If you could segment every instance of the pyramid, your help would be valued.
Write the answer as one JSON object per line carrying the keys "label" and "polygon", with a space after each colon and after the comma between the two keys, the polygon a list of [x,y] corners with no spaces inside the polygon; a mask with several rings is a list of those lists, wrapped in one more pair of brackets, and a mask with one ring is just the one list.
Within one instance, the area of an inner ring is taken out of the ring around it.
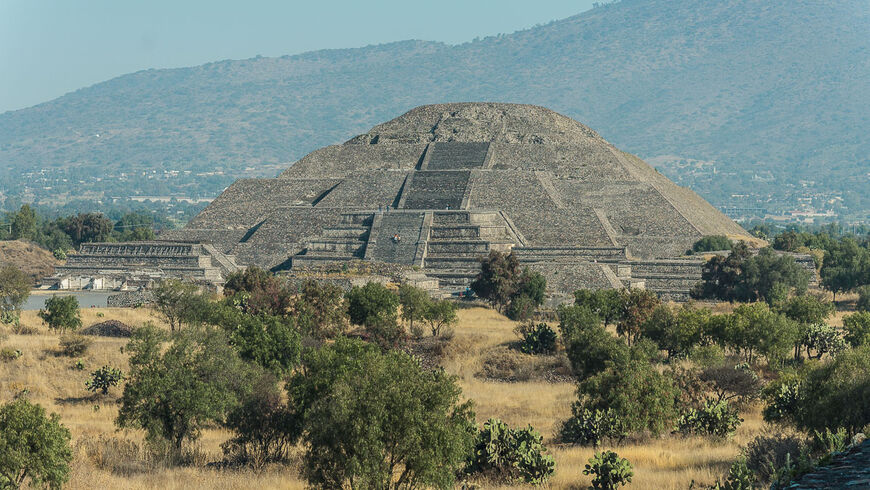
{"label": "pyramid", "polygon": [[543,107],[499,103],[456,103],[421,106],[348,141],[311,152],[274,179],[243,179],[234,183],[185,227],[169,236],[173,239],[207,241],[244,264],[279,270],[350,260],[371,260],[418,266],[449,288],[464,288],[479,268],[479,259],[491,250],[514,251],[522,262],[545,273],[553,290],[570,291],[579,287],[615,287],[642,285],[672,292],[686,291],[699,277],[699,262],[679,256],[702,236],[717,235],[749,239],[747,232],[689,189],[679,187],[638,158],[619,150],[585,125]]}

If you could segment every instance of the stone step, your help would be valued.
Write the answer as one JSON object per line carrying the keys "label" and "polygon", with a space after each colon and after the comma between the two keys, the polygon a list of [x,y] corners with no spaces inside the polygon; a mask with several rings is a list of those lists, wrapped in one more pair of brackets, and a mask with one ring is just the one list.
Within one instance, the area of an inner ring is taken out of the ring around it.
{"label": "stone step", "polygon": [[340,220],[341,225],[358,225],[370,226],[373,218],[373,213],[346,213],[341,215]]}
{"label": "stone step", "polygon": [[324,255],[320,254],[316,255],[307,255],[296,255],[291,257],[291,267],[300,267],[315,266],[332,263],[340,263],[359,259],[359,257],[348,255]]}
{"label": "stone step", "polygon": [[307,245],[306,250],[314,252],[327,251],[334,251],[350,253],[352,254],[361,251],[365,246],[366,241],[358,240],[353,241],[341,240],[330,241],[328,240],[321,239],[316,241],[312,242]]}
{"label": "stone step", "polygon": [[490,247],[490,242],[479,240],[429,240],[427,247],[427,255],[432,254],[441,254],[441,255],[453,253],[462,254],[473,254],[484,255],[488,254]]}
{"label": "stone step", "polygon": [[323,229],[323,237],[332,238],[353,238],[364,239],[368,236],[369,228],[357,227],[334,227],[330,228]]}
{"label": "stone step", "polygon": [[446,257],[431,257],[427,255],[425,262],[426,268],[441,269],[466,269],[475,270],[480,268],[480,262],[479,258],[450,256]]}

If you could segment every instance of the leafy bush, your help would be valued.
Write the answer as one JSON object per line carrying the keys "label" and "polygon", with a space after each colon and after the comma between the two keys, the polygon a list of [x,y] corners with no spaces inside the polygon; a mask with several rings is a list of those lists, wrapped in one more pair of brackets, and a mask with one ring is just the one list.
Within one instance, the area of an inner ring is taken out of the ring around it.
{"label": "leafy bush", "polygon": [[505,311],[506,316],[512,320],[519,321],[525,321],[531,318],[537,307],[533,299],[525,295],[514,295],[510,300]]}
{"label": "leafy bush", "polygon": [[351,486],[362,488],[451,488],[456,474],[463,466],[473,446],[473,418],[470,402],[460,402],[461,392],[456,378],[440,370],[423,370],[418,360],[403,352],[381,350],[361,341],[339,338],[336,342],[306,356],[304,372],[294,374],[287,386],[294,417],[301,422],[301,432],[307,450],[304,459],[304,473],[310,485],[319,488],[347,488]]}
{"label": "leafy bush", "polygon": [[339,286],[315,281],[306,281],[302,286],[299,294],[293,303],[292,309],[298,327],[302,334],[311,336],[320,340],[333,338],[346,332],[348,325],[347,309],[345,304],[344,293]]}
{"label": "leafy bush", "polygon": [[612,408],[605,411],[599,410],[589,410],[576,403],[572,407],[573,416],[565,422],[560,429],[559,438],[562,442],[599,447],[604,440],[609,440],[618,444],[625,438],[627,434],[617,413]]}
{"label": "leafy bush", "polygon": [[861,311],[853,314],[844,316],[843,319],[844,328],[846,332],[844,340],[853,347],[870,344],[870,311]]}
{"label": "leafy bush", "polygon": [[797,412],[800,400],[801,382],[797,380],[793,380],[772,385],[765,389],[767,396],[767,403],[762,412],[764,420],[768,422],[782,422],[792,420]]}
{"label": "leafy bush", "polygon": [[784,467],[790,461],[797,461],[802,455],[806,455],[808,451],[807,445],[803,438],[790,434],[774,433],[776,434],[759,435],[751,441],[744,450],[747,467],[761,485],[768,485],[777,478],[777,470]]}
{"label": "leafy bush", "polygon": [[346,294],[347,306],[350,320],[353,324],[366,326],[391,319],[396,321],[399,302],[399,297],[380,283],[370,282],[361,287],[355,286]]}
{"label": "leafy bush", "polygon": [[[802,341],[807,350],[807,357],[819,359],[825,354],[830,353],[833,357],[847,348],[846,342],[839,330],[829,325],[823,324],[813,324],[808,327],[804,333]],[[816,352],[815,356],[810,355],[811,350]]]}
{"label": "leafy bush", "polygon": [[743,420],[738,415],[737,409],[729,406],[727,401],[708,400],[700,409],[692,409],[681,417],[678,422],[678,430],[682,433],[724,438],[732,435]]}
{"label": "leafy bush", "polygon": [[856,304],[856,308],[860,311],[866,312],[870,312],[870,285],[865,285],[856,289],[858,295],[858,299]]}
{"label": "leafy bush", "polygon": [[629,353],[627,345],[622,340],[611,335],[604,327],[601,319],[586,306],[560,307],[558,313],[560,322],[559,326],[562,336],[562,341],[576,377],[581,381],[606,369],[609,363],[619,363],[627,361]]}
{"label": "leafy bush", "polygon": [[81,335],[71,334],[65,334],[60,337],[59,344],[61,354],[70,357],[77,357],[83,355],[92,344],[94,342],[89,338]]}
{"label": "leafy bush", "polygon": [[633,474],[633,467],[627,459],[619,457],[618,454],[612,451],[597,452],[590,460],[583,471],[584,475],[593,475],[592,485],[592,489],[612,490],[616,489],[631,482]]}
{"label": "leafy bush", "polygon": [[226,459],[235,464],[246,464],[258,469],[268,463],[285,460],[296,430],[295,420],[283,401],[276,376],[270,373],[265,373],[255,382],[251,393],[243,399],[241,405],[228,414],[225,426],[234,432],[234,437],[221,445]]}
{"label": "leafy bush", "polygon": [[756,479],[754,475],[747,466],[747,462],[745,457],[740,457],[730,466],[729,471],[724,482],[717,481],[711,490],[756,490]]}
{"label": "leafy bush", "polygon": [[69,430],[60,423],[60,418],[56,413],[46,417],[45,410],[40,405],[31,403],[23,397],[0,406],[0,488],[12,488],[46,486],[53,488],[59,488],[68,480],[72,455]]}
{"label": "leafy bush", "polygon": [[697,253],[726,250],[732,250],[733,242],[724,235],[713,235],[709,236],[706,236],[695,242],[692,246],[692,252]]}
{"label": "leafy bush", "polygon": [[45,301],[45,307],[39,311],[38,315],[48,326],[51,330],[75,330],[82,326],[79,310],[79,304],[77,299],[73,296],[53,296]]}
{"label": "leafy bush", "polygon": [[606,410],[611,409],[620,416],[627,432],[631,433],[647,431],[655,435],[672,430],[678,415],[676,403],[679,393],[672,380],[660,373],[649,362],[625,362],[608,368],[604,371],[581,382],[578,389],[581,404],[591,410]]}
{"label": "leafy bush", "polygon": [[452,301],[445,299],[432,301],[427,306],[423,314],[423,319],[428,325],[431,333],[433,337],[448,338],[452,338],[453,332],[453,327],[458,321],[458,317],[456,313],[456,305]]}
{"label": "leafy bush", "polygon": [[489,419],[478,433],[472,456],[465,471],[469,474],[482,474],[496,481],[521,481],[533,484],[541,484],[550,478],[555,470],[555,462],[552,456],[546,454],[546,448],[541,444],[542,436],[530,426],[524,429],[513,429],[499,419]]}
{"label": "leafy bush", "polygon": [[123,380],[123,374],[119,369],[108,366],[104,366],[99,369],[91,373],[91,380],[85,383],[88,390],[92,392],[96,392],[99,390],[104,395],[108,394],[109,387],[110,388],[117,385]]}
{"label": "leafy bush", "polygon": [[694,363],[703,367],[708,367],[719,366],[725,362],[725,352],[719,345],[713,344],[697,346],[689,352],[689,357]]}
{"label": "leafy bush", "polygon": [[530,323],[517,326],[515,332],[522,338],[518,349],[522,352],[529,354],[550,354],[556,351],[556,346],[557,336],[555,332],[548,324],[544,323],[534,324]]}

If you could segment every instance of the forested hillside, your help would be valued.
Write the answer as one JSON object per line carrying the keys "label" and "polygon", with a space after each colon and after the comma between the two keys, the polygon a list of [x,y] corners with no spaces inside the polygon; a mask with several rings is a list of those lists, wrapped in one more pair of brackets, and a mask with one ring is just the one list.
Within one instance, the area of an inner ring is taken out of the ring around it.
{"label": "forested hillside", "polygon": [[783,209],[796,207],[799,197],[809,198],[816,209],[835,206],[838,213],[866,217],[870,204],[866,191],[870,174],[870,56],[870,8],[866,1],[758,0],[626,0],[532,29],[453,46],[426,41],[407,41],[355,49],[320,51],[294,56],[217,62],[191,68],[140,71],[86,88],[38,106],[0,115],[0,192],[7,197],[7,207],[21,197],[123,196],[138,194],[213,196],[238,176],[271,175],[313,149],[347,139],[422,103],[485,100],[539,104],[580,120],[622,149],[638,154],[679,183],[691,186],[717,205]]}

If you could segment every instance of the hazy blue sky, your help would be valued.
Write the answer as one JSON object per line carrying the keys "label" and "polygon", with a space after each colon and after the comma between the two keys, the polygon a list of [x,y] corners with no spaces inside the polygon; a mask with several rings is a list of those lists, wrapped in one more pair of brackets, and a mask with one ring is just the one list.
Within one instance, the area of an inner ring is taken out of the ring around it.
{"label": "hazy blue sky", "polygon": [[354,47],[407,39],[419,39],[458,43],[484,36],[510,32],[573,15],[591,8],[593,0],[442,0],[437,2],[406,0],[235,1],[223,0],[0,0],[0,112],[26,107],[55,98],[67,92],[123,74],[143,69],[188,66],[219,60],[291,54],[326,48]]}

